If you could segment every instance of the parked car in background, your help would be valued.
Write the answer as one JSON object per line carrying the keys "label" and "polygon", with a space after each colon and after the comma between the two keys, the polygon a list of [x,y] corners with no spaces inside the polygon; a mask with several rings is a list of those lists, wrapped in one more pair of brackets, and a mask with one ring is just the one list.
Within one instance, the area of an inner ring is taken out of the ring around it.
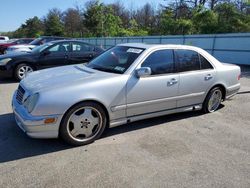
{"label": "parked car in background", "polygon": [[0,76],[4,76],[13,77],[19,80],[23,79],[26,75],[26,74],[37,70],[46,68],[66,65],[89,62],[89,61],[103,52],[103,49],[93,45],[77,40],[62,40],[60,41],[55,41],[49,42],[35,48],[31,51],[26,53],[21,53],[7,54],[0,56]]}
{"label": "parked car in background", "polygon": [[18,126],[27,133],[30,137],[37,138],[56,138],[59,136],[67,142],[74,145],[82,145],[90,143],[100,137],[106,127],[113,127],[130,122],[173,113],[198,110],[202,109],[206,112],[213,112],[218,109],[222,101],[236,94],[240,88],[239,80],[241,71],[239,67],[235,65],[221,63],[207,52],[199,48],[190,46],[180,45],[157,45],[135,44],[122,44],[108,50],[96,58],[86,65],[79,65],[67,66],[39,71],[30,74],[25,79],[21,81],[19,86],[13,97],[13,109]]}
{"label": "parked car in background", "polygon": [[5,53],[6,49],[11,46],[23,44],[28,44],[34,40],[33,38],[20,38],[22,39],[17,39],[9,40],[8,42],[0,44],[0,55]]}
{"label": "parked car in background", "polygon": [[40,37],[34,40],[28,44],[24,44],[14,45],[7,48],[6,53],[24,52],[28,52],[30,51],[37,46],[44,44],[48,42],[55,41],[55,40],[59,40],[68,39],[63,37],[46,36],[41,36],[43,37]]}
{"label": "parked car in background", "polygon": [[0,43],[4,43],[8,41],[9,39],[9,37],[5,36],[0,36]]}

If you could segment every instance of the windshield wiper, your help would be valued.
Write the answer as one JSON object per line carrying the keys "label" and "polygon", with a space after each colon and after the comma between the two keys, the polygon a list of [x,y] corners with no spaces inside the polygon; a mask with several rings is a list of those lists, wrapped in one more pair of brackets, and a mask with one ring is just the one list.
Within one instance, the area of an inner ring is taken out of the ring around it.
{"label": "windshield wiper", "polygon": [[111,69],[103,67],[90,67],[93,69],[106,72],[115,73],[121,74],[123,73],[114,69]]}
{"label": "windshield wiper", "polygon": [[97,66],[96,65],[93,67],[88,67],[90,68],[101,71],[113,73],[121,74],[123,73],[119,71],[114,69],[110,69],[105,67]]}

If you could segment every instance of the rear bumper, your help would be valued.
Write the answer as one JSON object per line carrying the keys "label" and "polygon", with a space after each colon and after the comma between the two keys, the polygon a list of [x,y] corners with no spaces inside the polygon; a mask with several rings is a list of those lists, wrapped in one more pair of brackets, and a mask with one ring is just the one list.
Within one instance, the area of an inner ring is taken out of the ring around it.
{"label": "rear bumper", "polygon": [[[17,102],[15,98],[15,93],[12,100],[12,107],[16,122],[20,129],[24,131],[29,137],[36,138],[56,138],[58,137],[60,121],[61,121],[62,115],[33,116],[29,113],[23,105],[21,105]],[[44,124],[44,120],[48,118],[56,118],[56,122],[51,124]]]}
{"label": "rear bumper", "polygon": [[240,83],[237,84],[232,86],[231,86],[226,89],[226,95],[225,99],[228,99],[232,97],[237,94],[240,89]]}

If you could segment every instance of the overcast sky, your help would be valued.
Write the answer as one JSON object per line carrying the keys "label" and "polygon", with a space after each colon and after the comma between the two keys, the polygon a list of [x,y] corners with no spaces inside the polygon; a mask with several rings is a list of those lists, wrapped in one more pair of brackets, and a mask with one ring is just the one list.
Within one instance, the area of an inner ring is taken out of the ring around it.
{"label": "overcast sky", "polygon": [[[45,15],[48,11],[50,9],[54,8],[58,8],[62,10],[62,11],[67,9],[68,8],[73,7],[78,4],[79,5],[83,6],[85,2],[89,1],[87,0],[1,0],[0,3],[0,31],[13,31],[15,30],[23,23],[29,18],[36,16],[40,18]],[[134,7],[132,8],[137,8],[143,5],[147,2],[152,3],[156,8],[159,3],[164,3],[164,0],[120,0],[125,6],[129,8]],[[102,0],[102,2],[106,3],[106,4],[118,1],[116,0]]]}

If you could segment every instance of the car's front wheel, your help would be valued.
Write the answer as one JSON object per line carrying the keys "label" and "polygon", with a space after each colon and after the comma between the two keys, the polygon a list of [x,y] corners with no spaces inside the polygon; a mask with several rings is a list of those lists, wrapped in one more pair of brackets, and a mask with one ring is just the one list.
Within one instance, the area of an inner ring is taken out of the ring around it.
{"label": "car's front wheel", "polygon": [[203,111],[206,113],[210,113],[216,111],[219,107],[222,101],[223,95],[222,91],[220,87],[216,87],[212,89],[211,89],[208,94],[203,104]]}
{"label": "car's front wheel", "polygon": [[21,81],[24,77],[25,79],[25,76],[29,73],[33,72],[34,70],[30,65],[26,64],[19,64],[15,69],[14,74],[15,78],[19,81]]}
{"label": "car's front wheel", "polygon": [[95,140],[99,138],[105,129],[107,121],[107,116],[106,118],[105,112],[101,106],[93,102],[83,102],[78,104],[69,110],[65,115],[62,121],[60,126],[59,133],[60,137],[69,144],[77,146],[84,145],[94,142]]}

